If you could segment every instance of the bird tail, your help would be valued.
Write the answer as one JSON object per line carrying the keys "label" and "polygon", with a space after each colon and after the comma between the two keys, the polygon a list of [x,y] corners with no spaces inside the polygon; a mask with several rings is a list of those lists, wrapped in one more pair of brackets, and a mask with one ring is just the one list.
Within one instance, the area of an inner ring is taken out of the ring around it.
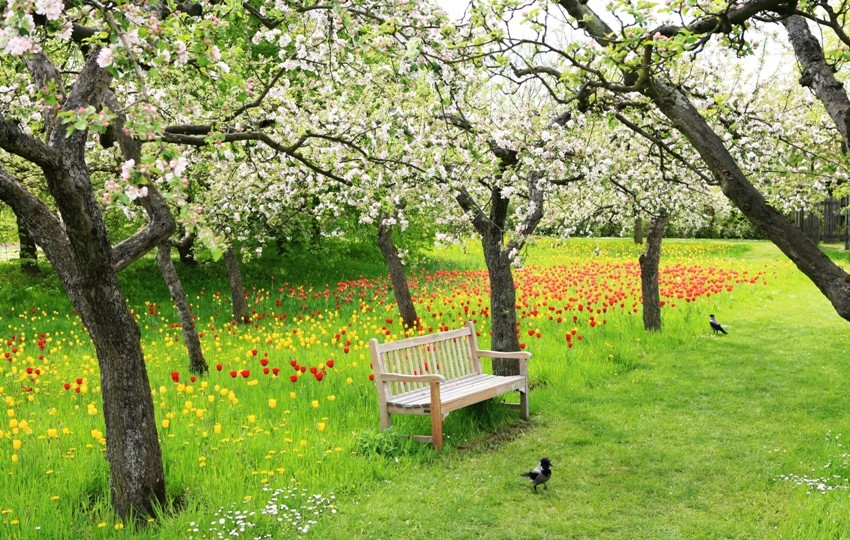
{"label": "bird tail", "polygon": [[520,476],[523,477],[531,478],[532,474],[533,473],[527,472],[523,473],[521,473]]}
{"label": "bird tail", "polygon": [[719,327],[719,331],[723,333],[724,334],[728,334],[725,330],[725,329],[721,327],[720,329]]}

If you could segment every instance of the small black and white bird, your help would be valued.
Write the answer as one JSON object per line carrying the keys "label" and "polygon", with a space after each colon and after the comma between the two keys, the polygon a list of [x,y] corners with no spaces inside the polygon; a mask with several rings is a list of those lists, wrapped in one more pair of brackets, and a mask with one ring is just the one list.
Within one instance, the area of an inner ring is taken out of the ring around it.
{"label": "small black and white bird", "polygon": [[551,463],[548,457],[543,457],[540,461],[537,467],[530,471],[522,474],[520,476],[529,478],[532,481],[535,493],[537,490],[537,486],[544,483],[544,488],[549,489],[545,484],[551,477],[552,472],[551,469]]}
{"label": "small black and white bird", "polygon": [[727,334],[726,330],[722,326],[716,319],[714,315],[710,313],[710,325],[714,333],[720,332],[724,334]]}

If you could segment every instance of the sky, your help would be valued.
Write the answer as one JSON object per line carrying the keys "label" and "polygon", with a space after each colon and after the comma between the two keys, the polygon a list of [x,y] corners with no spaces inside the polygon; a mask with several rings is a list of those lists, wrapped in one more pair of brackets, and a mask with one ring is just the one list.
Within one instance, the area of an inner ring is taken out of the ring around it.
{"label": "sky", "polygon": [[[758,59],[764,52],[764,70],[761,76],[776,76],[779,72],[786,76],[791,75],[796,63],[792,60],[787,61],[794,56],[788,45],[787,40],[774,38],[769,40],[764,36],[756,36],[766,43],[764,50],[759,50],[752,56],[743,60],[745,69],[752,74],[758,69]],[[462,16],[470,0],[436,0],[438,5],[444,9],[450,17],[458,19]],[[755,31],[749,30],[750,38],[754,37]]]}
{"label": "sky", "polygon": [[439,5],[453,18],[460,18],[463,14],[464,10],[468,4],[468,0],[437,0],[438,5]]}

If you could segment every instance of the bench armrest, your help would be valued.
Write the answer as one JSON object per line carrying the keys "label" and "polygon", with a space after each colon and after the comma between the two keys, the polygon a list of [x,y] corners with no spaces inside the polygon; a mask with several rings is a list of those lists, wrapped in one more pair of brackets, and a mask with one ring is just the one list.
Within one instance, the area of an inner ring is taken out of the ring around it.
{"label": "bench armrest", "polygon": [[505,352],[486,350],[478,350],[478,355],[483,357],[498,358],[515,358],[521,360],[527,360],[531,358],[531,353],[524,351],[509,352]]}
{"label": "bench armrest", "polygon": [[505,352],[486,350],[477,350],[478,358],[483,357],[487,357],[495,359],[516,359],[518,364],[518,369],[519,375],[527,378],[527,361],[532,357],[531,353],[525,351]]}
{"label": "bench armrest", "polygon": [[383,373],[379,375],[381,381],[386,382],[422,383],[440,383],[445,382],[445,378],[442,376],[437,374],[423,375],[410,375],[394,373]]}

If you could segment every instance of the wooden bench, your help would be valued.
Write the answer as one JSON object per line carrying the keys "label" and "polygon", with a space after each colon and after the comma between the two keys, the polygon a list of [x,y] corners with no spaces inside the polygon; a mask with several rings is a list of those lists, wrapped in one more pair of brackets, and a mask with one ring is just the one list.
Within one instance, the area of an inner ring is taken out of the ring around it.
{"label": "wooden bench", "polygon": [[[376,339],[370,339],[369,344],[378,395],[381,428],[386,429],[391,427],[391,414],[411,414],[430,415],[432,420],[432,436],[415,436],[418,441],[432,442],[439,451],[443,446],[442,421],[451,411],[513,391],[520,391],[520,404],[505,404],[519,409],[522,420],[529,418],[528,399],[527,361],[532,355],[527,352],[500,352],[478,349],[474,323],[468,322],[463,328],[380,344]],[[519,376],[499,376],[482,373],[482,357],[516,359],[519,364]]]}

